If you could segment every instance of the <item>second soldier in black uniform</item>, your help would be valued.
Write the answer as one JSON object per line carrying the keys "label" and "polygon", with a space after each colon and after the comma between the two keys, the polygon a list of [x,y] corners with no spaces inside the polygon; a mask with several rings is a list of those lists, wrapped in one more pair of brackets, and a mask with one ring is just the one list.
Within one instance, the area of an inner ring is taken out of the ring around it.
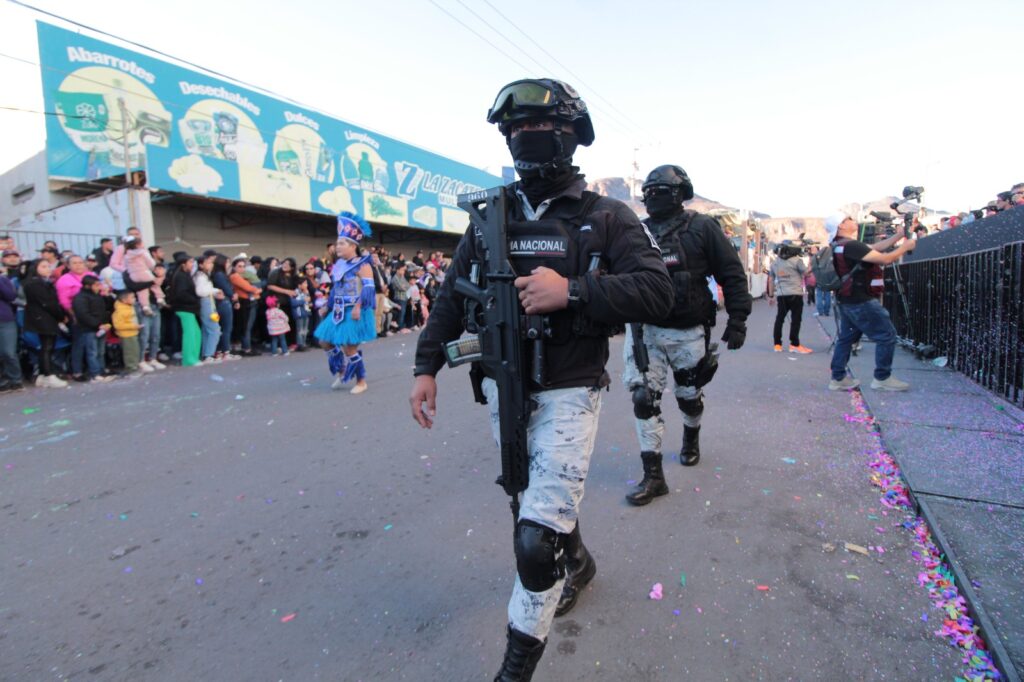
{"label": "second soldier in black uniform", "polygon": [[[670,311],[672,286],[656,245],[630,209],[620,202],[585,191],[586,182],[571,160],[577,145],[590,145],[595,136],[585,103],[568,84],[546,78],[512,82],[500,91],[487,117],[505,137],[521,181],[507,186],[509,251],[524,314],[547,316],[551,335],[546,342],[546,383],[528,387],[533,406],[528,425],[529,484],[523,495],[513,543],[518,573],[509,605],[506,655],[496,679],[505,682],[530,680],[543,651],[554,615],[571,609],[581,589],[594,575],[596,564],[579,537],[578,513],[596,437],[602,389],[610,383],[605,368],[609,355],[609,337],[619,325],[630,321],[663,319]],[[467,325],[465,297],[454,288],[458,278],[469,278],[474,265],[484,261],[479,238],[471,226],[460,242],[428,322],[418,341],[411,404],[414,420],[429,429],[435,412],[436,374],[445,363],[444,344],[459,337]],[[498,422],[497,387],[492,378],[483,378],[479,387],[487,402],[496,439]],[[591,271],[592,254],[600,254],[601,267]]]}
{"label": "second soldier in black uniform", "polygon": [[694,197],[692,183],[683,168],[666,164],[651,171],[642,186],[644,203],[649,215],[644,223],[657,241],[674,286],[675,300],[672,310],[662,321],[641,326],[649,361],[647,373],[641,373],[637,367],[630,335],[624,347],[624,384],[632,393],[644,475],[636,489],[625,497],[633,505],[644,505],[669,491],[662,467],[662,443],[665,425],[660,402],[670,372],[674,380],[677,405],[683,415],[684,435],[679,457],[682,465],[695,466],[700,458],[699,433],[704,407],[702,389],[711,379],[717,369],[716,345],[710,345],[710,328],[714,323],[716,310],[708,285],[711,274],[724,290],[728,322],[722,340],[732,350],[740,348],[745,340],[747,319],[752,307],[745,272],[734,247],[714,218],[683,208],[683,202]]}

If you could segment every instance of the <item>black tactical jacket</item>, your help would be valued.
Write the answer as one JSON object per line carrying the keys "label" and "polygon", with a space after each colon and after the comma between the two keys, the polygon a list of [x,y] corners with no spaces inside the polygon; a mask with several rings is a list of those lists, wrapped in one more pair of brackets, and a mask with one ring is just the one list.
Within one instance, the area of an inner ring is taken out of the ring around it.
{"label": "black tactical jacket", "polygon": [[662,327],[683,329],[713,323],[716,315],[707,279],[711,274],[724,291],[726,307],[729,317],[745,321],[751,312],[752,302],[742,264],[733,245],[713,217],[687,210],[683,210],[673,216],[657,220],[648,218],[643,221],[658,242],[665,263],[674,284],[675,302],[670,314],[655,324]]}
{"label": "black tactical jacket", "polygon": [[[604,367],[609,355],[607,334],[560,334],[558,320],[576,315],[609,326],[635,321],[656,322],[669,314],[673,300],[671,283],[654,242],[631,210],[619,201],[604,197],[595,198],[584,192],[585,182],[581,180],[551,202],[538,224],[561,220],[563,225],[572,223],[568,237],[579,241],[575,251],[584,258],[550,262],[549,266],[580,282],[580,301],[569,310],[551,314],[556,337],[547,344],[547,383],[544,387],[532,386],[533,390],[602,385],[608,383]],[[418,341],[414,374],[435,375],[445,363],[443,344],[459,337],[465,328],[464,297],[454,289],[456,279],[469,276],[471,262],[483,260],[478,238],[471,225],[459,243],[437,300],[433,304],[427,325]],[[510,224],[527,222],[514,183],[506,190],[510,192]],[[586,272],[586,255],[596,251],[601,252],[603,265],[599,272]],[[539,255],[519,261],[524,265],[535,266]],[[542,247],[551,247],[552,239],[539,239],[535,242]],[[534,244],[532,239],[520,240],[519,246]],[[518,260],[513,254],[513,266]]]}

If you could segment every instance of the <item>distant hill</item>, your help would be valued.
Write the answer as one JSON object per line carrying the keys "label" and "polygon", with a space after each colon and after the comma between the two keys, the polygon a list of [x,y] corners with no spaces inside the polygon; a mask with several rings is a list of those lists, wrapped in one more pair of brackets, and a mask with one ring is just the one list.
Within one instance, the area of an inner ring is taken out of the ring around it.
{"label": "distant hill", "polygon": [[[640,216],[647,216],[645,206],[638,200],[631,198],[629,188],[629,184],[625,178],[619,177],[610,177],[593,180],[587,188],[598,193],[624,202]],[[687,207],[699,212],[706,213],[716,209],[739,212],[739,209],[725,205],[717,201],[695,194],[695,198],[685,203]],[[768,214],[752,211],[750,216],[761,219],[770,218]]]}

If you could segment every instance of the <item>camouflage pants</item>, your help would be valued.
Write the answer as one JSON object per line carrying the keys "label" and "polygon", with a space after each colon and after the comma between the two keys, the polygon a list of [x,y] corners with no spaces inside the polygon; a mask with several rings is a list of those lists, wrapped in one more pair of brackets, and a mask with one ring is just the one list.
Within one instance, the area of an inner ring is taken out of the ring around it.
{"label": "camouflage pants", "polygon": [[[530,453],[529,486],[521,495],[520,519],[530,520],[564,534],[571,533],[576,524],[585,481],[596,438],[601,398],[598,388],[579,387],[544,391],[531,394],[538,406],[529,418],[528,439]],[[545,592],[532,592],[523,587],[517,574],[508,610],[509,622],[516,630],[540,639],[546,639],[565,580],[560,580]],[[488,402],[494,439],[499,441],[498,399],[496,382],[485,378],[482,387]]]}
{"label": "camouflage pants", "polygon": [[[658,405],[661,401],[661,396],[666,388],[670,372],[694,368],[706,353],[704,326],[681,329],[665,328],[647,324],[643,326],[645,344],[649,357],[649,368],[647,374],[647,383]],[[648,419],[635,419],[637,435],[641,451],[661,453],[665,424],[662,413]],[[631,328],[627,327],[624,349],[624,363],[623,382],[630,391],[644,381],[634,361]],[[690,386],[681,386],[677,384],[674,392],[677,399],[694,400],[702,396],[701,389]],[[683,414],[684,426],[700,427],[700,418]]]}

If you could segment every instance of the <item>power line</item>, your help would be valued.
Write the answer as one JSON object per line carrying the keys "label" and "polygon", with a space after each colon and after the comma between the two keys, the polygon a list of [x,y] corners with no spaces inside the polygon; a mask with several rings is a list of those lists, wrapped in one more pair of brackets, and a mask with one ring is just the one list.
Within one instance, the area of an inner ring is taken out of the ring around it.
{"label": "power line", "polygon": [[519,66],[527,72],[532,70],[514,57],[503,50],[453,14],[434,0],[429,0],[432,4],[447,15],[452,19],[461,25],[497,51]]}
{"label": "power line", "polygon": [[[533,70],[501,48],[439,4],[434,0],[429,0],[432,4],[473,34],[528,73]],[[547,67],[520,48],[511,40],[490,24],[462,2],[461,0],[457,0],[482,22],[511,44],[515,46],[542,69],[548,71]],[[612,128],[625,135],[630,135],[630,130],[600,109],[591,107],[594,112],[601,115]]]}
{"label": "power line", "polygon": [[608,100],[602,96],[592,87],[570,69],[562,63],[553,55],[504,14],[488,0],[483,0],[491,9],[511,25],[520,33],[557,64],[576,79],[583,86],[620,115],[630,124],[636,129],[641,132],[648,133],[641,126],[631,119],[617,108]]}
{"label": "power line", "polygon": [[[494,32],[536,64],[541,68],[543,72],[550,72],[549,67],[538,60],[501,31],[490,23],[463,0],[455,0],[475,17]],[[630,134],[629,127],[598,108],[597,112],[606,117],[606,121],[619,131],[625,134]]]}
{"label": "power line", "polygon": [[0,110],[37,114],[67,118],[80,119],[86,119],[95,120],[95,117],[91,116],[77,115],[71,115],[58,112],[53,112],[33,110],[15,107],[0,106]]}

